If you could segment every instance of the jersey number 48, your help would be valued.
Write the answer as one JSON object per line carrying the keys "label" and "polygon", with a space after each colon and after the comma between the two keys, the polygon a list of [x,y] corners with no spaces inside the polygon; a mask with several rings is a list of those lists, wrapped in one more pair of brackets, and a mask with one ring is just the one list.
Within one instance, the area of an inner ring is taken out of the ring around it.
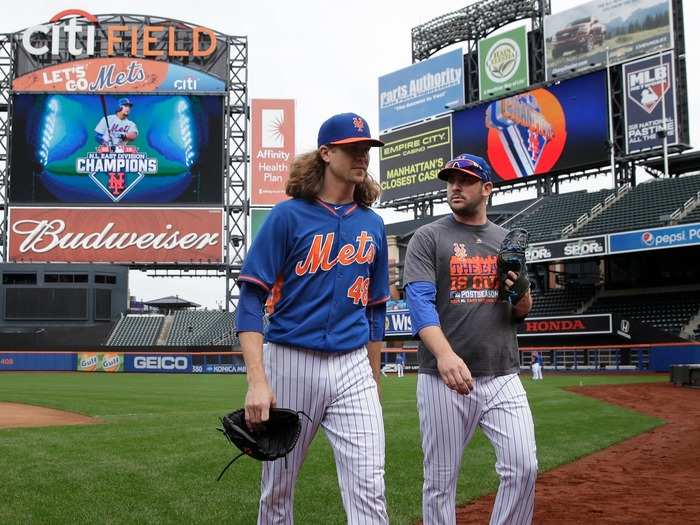
{"label": "jersey number 48", "polygon": [[368,302],[368,293],[370,281],[369,277],[358,276],[351,286],[349,288],[346,296],[353,300],[353,304],[358,305],[360,302],[364,308]]}

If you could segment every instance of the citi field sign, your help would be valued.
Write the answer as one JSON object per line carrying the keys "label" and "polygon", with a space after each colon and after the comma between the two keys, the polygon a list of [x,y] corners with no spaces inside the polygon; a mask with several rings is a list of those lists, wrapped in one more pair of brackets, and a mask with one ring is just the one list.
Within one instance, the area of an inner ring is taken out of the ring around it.
{"label": "citi field sign", "polygon": [[[208,57],[216,51],[217,37],[213,30],[198,26],[177,28],[173,25],[151,25],[140,23],[116,24],[110,23],[101,28],[106,38],[106,49],[100,53],[109,56],[124,55],[147,58],[164,57]],[[96,29],[99,25],[97,17],[81,9],[69,9],[60,12],[51,18],[48,24],[42,24],[31,27],[21,33],[21,44],[26,52],[37,57],[48,55],[58,56],[66,51],[74,57],[96,55]],[[191,46],[186,48],[178,48],[176,35],[184,31],[190,32],[190,37],[183,40],[191,42]],[[167,45],[162,44],[165,38]]]}

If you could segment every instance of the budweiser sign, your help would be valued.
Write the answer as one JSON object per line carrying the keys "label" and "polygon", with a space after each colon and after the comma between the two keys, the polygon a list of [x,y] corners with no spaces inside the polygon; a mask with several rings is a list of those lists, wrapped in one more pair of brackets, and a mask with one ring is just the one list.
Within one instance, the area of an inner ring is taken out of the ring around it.
{"label": "budweiser sign", "polygon": [[50,208],[18,207],[10,209],[9,259],[14,262],[81,262],[134,263],[220,263],[222,259],[222,239],[223,209],[123,208]]}

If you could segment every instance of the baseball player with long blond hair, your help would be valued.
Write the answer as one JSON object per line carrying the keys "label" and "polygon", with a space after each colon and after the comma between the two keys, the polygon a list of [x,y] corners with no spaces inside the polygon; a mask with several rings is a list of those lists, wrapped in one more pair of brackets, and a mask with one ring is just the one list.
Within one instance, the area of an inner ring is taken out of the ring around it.
{"label": "baseball player with long blond hair", "polygon": [[[311,442],[320,426],[325,432],[334,452],[341,493],[348,524],[387,524],[384,478],[385,439],[379,393],[379,370],[389,278],[387,243],[383,220],[368,207],[379,197],[380,189],[367,173],[370,147],[383,145],[371,136],[367,122],[357,114],[347,113],[333,116],[323,123],[318,134],[318,149],[295,158],[285,192],[292,198],[274,206],[247,254],[241,273],[237,328],[247,369],[248,390],[245,401],[246,422],[252,431],[266,423],[272,405],[308,413],[312,422],[304,421],[297,446],[285,460],[263,463],[258,524],[293,524],[293,499],[295,483]],[[266,348],[263,352],[263,303],[268,299],[269,326],[265,329]]]}

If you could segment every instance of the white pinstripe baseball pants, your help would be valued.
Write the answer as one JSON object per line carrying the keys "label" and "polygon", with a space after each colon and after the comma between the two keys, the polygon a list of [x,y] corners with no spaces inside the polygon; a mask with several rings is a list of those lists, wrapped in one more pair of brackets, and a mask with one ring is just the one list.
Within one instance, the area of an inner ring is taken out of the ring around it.
{"label": "white pinstripe baseball pants", "polygon": [[258,518],[258,524],[293,524],[294,487],[309,446],[319,427],[323,428],[333,449],[343,504],[346,512],[348,524],[378,525],[387,523],[384,477],[385,441],[382,412],[377,390],[365,348],[341,354],[317,352],[270,343],[264,354],[264,366],[271,387],[276,396],[278,406],[304,411],[314,422],[302,418],[302,429],[297,445],[287,457],[287,469],[284,459],[263,463],[260,504]]}
{"label": "white pinstripe baseball pants", "polygon": [[514,525],[531,523],[534,507],[535,485],[538,469],[533,421],[526,394],[518,375],[475,377],[475,389],[468,395],[461,395],[448,388],[439,376],[421,373],[418,378],[417,396],[424,457],[423,520],[426,525],[455,524],[455,503],[457,480],[464,451],[479,424],[494,447],[497,459],[496,468],[500,482],[491,517],[490,524]]}

